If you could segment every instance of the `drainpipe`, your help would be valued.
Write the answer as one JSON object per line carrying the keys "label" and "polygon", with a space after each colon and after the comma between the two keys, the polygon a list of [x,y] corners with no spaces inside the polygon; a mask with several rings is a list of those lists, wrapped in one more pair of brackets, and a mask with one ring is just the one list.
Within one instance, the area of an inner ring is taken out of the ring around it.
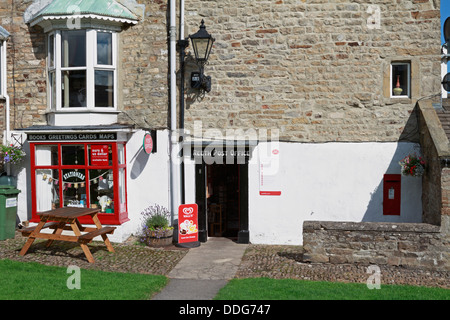
{"label": "drainpipe", "polygon": [[179,37],[181,46],[179,46],[180,54],[180,114],[180,120],[179,118],[180,126],[180,135],[181,133],[180,142],[180,146],[183,158],[180,167],[180,198],[181,204],[185,204],[185,175],[184,152],[184,141],[185,133],[184,120],[185,98],[184,89],[185,83],[184,79],[185,75],[185,50],[188,44],[183,44],[184,40],[184,0],[180,0],[180,33]]}
{"label": "drainpipe", "polygon": [[10,98],[8,94],[6,93],[5,92],[6,108],[6,116],[5,120],[6,124],[5,143],[6,144],[10,143],[9,142],[10,132]]}
{"label": "drainpipe", "polygon": [[178,161],[179,145],[177,137],[177,125],[176,86],[176,10],[175,0],[170,0],[170,25],[169,29],[170,43],[170,172],[171,179],[170,188],[170,196],[172,216],[172,224],[175,224],[178,217],[178,207],[180,202],[179,197],[179,192],[178,192],[180,180],[179,175]]}
{"label": "drainpipe", "polygon": [[[1,67],[2,71],[1,77],[2,91],[4,93],[5,103],[5,128],[6,128],[5,132],[4,143],[5,145],[9,145],[10,137],[10,98],[7,92],[7,78],[6,65],[2,65]],[[4,41],[2,48],[1,56],[3,57],[1,63],[3,63],[3,61],[7,61],[7,55],[6,57],[7,52],[6,47],[6,41]],[[9,176],[11,173],[11,169],[10,164],[9,162],[6,166],[7,175]]]}
{"label": "drainpipe", "polygon": [[[6,114],[5,116],[6,128],[4,141],[5,141],[4,145],[9,145],[10,133],[10,98],[5,89],[5,100],[6,108],[5,112]],[[12,175],[11,174],[11,166],[9,162],[6,165],[6,171],[8,176]]]}
{"label": "drainpipe", "polygon": [[180,0],[180,40],[184,40],[184,20],[185,12],[184,14],[185,6],[185,2],[184,0]]}

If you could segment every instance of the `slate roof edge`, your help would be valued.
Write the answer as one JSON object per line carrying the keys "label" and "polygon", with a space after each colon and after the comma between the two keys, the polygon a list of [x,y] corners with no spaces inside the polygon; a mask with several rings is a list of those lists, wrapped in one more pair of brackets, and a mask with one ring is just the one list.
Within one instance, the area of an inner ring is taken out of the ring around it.
{"label": "slate roof edge", "polygon": [[131,23],[136,24],[139,20],[143,20],[145,16],[145,5],[137,3],[136,0],[115,0],[115,3],[120,6],[132,16],[118,16],[111,13],[87,12],[81,11],[83,12],[66,13],[68,12],[53,13],[45,12],[45,9],[55,0],[34,0],[32,4],[26,9],[23,15],[23,18],[26,24],[34,25],[41,21],[46,17],[61,18],[73,17],[74,13],[78,15],[95,15],[96,17],[113,18],[118,20],[123,23]]}
{"label": "slate roof edge", "polygon": [[135,130],[134,126],[130,125],[112,124],[114,125],[104,125],[82,126],[61,126],[39,125],[35,125],[25,128],[19,128],[14,131],[21,131],[26,133],[39,132],[78,132],[82,131],[86,132],[101,131],[131,131]]}

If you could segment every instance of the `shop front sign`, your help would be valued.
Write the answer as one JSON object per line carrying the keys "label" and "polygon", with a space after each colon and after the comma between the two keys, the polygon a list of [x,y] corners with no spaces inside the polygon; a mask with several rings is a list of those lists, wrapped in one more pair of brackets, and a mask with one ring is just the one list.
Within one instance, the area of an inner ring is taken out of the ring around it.
{"label": "shop front sign", "polygon": [[71,171],[69,172],[64,174],[63,177],[64,181],[68,180],[70,178],[76,178],[82,181],[86,180],[85,179],[85,175],[82,173],[78,171]]}
{"label": "shop front sign", "polygon": [[31,142],[36,142],[57,141],[112,141],[117,140],[117,133],[111,133],[106,132],[104,133],[51,133],[27,134],[27,140]]}
{"label": "shop front sign", "polygon": [[185,148],[184,150],[186,155],[190,155],[192,160],[193,160],[198,164],[202,163],[211,164],[215,163],[218,164],[244,164],[248,162],[251,157],[252,152],[252,148],[249,146],[239,146],[231,144],[225,145],[206,144],[199,146],[193,146],[190,148]]}

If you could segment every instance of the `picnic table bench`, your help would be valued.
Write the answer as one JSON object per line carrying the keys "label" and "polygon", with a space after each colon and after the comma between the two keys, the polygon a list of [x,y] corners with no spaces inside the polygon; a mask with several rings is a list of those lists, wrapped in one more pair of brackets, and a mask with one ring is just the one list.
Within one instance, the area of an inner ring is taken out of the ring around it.
{"label": "picnic table bench", "polygon": [[[106,234],[112,234],[116,227],[102,227],[98,217],[99,209],[71,207],[65,207],[39,213],[40,221],[37,226],[29,227],[21,229],[22,235],[29,237],[19,254],[24,256],[36,238],[47,239],[46,248],[50,247],[54,240],[66,241],[79,243],[87,259],[90,263],[94,263],[95,261],[87,245],[90,242],[97,236],[101,236],[109,252],[115,252]],[[83,227],[77,218],[90,215],[96,227]],[[69,230],[73,231],[74,235],[62,235],[63,230]],[[53,229],[53,233],[46,233],[40,232],[45,229]]]}

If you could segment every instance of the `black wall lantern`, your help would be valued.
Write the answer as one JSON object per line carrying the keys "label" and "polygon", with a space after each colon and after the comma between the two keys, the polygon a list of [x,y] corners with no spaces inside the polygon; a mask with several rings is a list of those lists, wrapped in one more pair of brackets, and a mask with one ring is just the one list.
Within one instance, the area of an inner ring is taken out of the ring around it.
{"label": "black wall lantern", "polygon": [[210,92],[211,88],[211,76],[204,76],[204,67],[208,60],[215,39],[207,32],[204,23],[204,19],[201,22],[200,28],[197,33],[188,36],[191,40],[194,53],[196,61],[200,68],[200,72],[193,72],[191,75],[191,88],[200,88],[206,91],[206,92]]}

